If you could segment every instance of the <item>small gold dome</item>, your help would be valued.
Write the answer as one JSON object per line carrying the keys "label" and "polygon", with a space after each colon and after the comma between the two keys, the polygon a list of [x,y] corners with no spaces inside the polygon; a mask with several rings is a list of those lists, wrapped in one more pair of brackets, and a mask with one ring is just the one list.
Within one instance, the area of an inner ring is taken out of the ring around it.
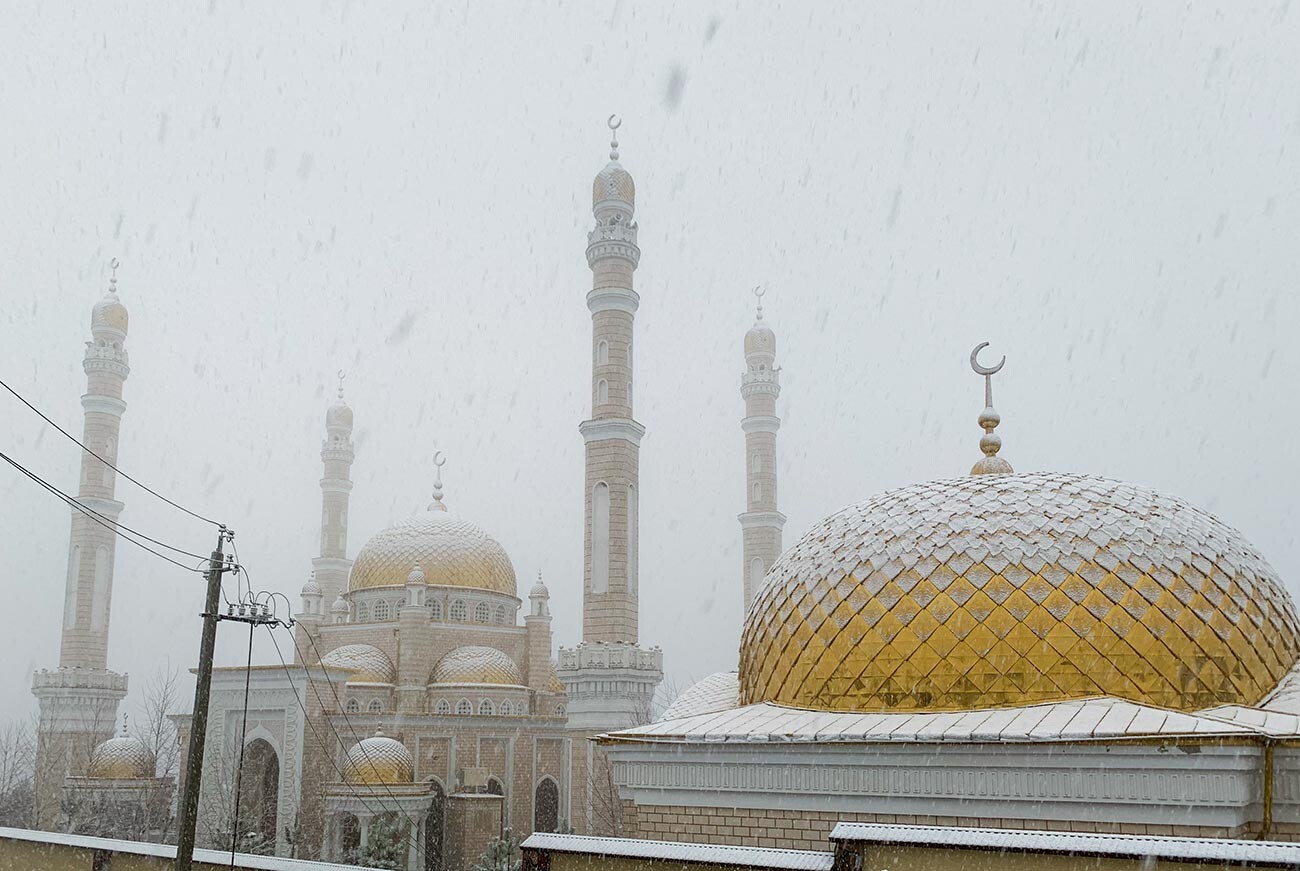
{"label": "small gold dome", "polygon": [[1254,705],[1273,689],[1300,657],[1300,631],[1293,602],[1269,564],[1238,532],[1185,502],[1137,486],[1092,476],[1042,473],[961,478],[916,485],[880,495],[832,516],[808,533],[772,566],[746,617],[740,657],[740,703],[768,701],[808,708],[853,711],[962,710],[1111,696],[1183,712],[1225,704]]}
{"label": "small gold dome", "polygon": [[516,595],[516,577],[510,558],[500,544],[478,526],[442,510],[430,510],[402,520],[373,536],[359,552],[351,570],[349,589],[353,591],[378,587],[403,587],[416,564],[420,565],[430,586],[477,588],[512,596]]}
{"label": "small gold dome", "polygon": [[551,693],[562,694],[566,692],[566,688],[556,669],[552,666],[545,688],[546,691]]}
{"label": "small gold dome", "polygon": [[104,329],[110,329],[124,334],[128,332],[129,317],[126,309],[116,294],[110,292],[100,299],[92,309],[92,331]]}
{"label": "small gold dome", "polygon": [[413,782],[414,772],[413,757],[401,742],[383,735],[382,730],[376,730],[375,735],[359,742],[348,751],[342,770],[343,781],[350,784],[367,785],[386,785],[409,784]]}
{"label": "small gold dome", "polygon": [[635,185],[631,176],[617,160],[613,160],[596,175],[593,184],[593,210],[602,203],[610,200],[624,203],[631,207],[635,204]]}
{"label": "small gold dome", "polygon": [[342,428],[351,430],[353,426],[353,410],[340,398],[327,409],[326,422],[327,428]]}
{"label": "small gold dome", "polygon": [[90,778],[113,779],[113,780],[151,778],[156,776],[154,756],[138,738],[123,734],[103,742],[94,749],[85,775]]}
{"label": "small gold dome", "polygon": [[776,352],[776,337],[774,331],[764,322],[760,320],[746,333],[744,340],[744,351],[746,356],[755,355],[769,355],[774,357]]}
{"label": "small gold dome", "polygon": [[347,683],[367,683],[394,684],[396,680],[395,666],[384,652],[373,646],[365,644],[352,644],[336,648],[325,655],[321,661],[321,665],[348,668],[352,673]]}
{"label": "small gold dome", "polygon": [[490,647],[472,645],[455,648],[444,656],[435,666],[430,679],[432,684],[494,684],[514,686],[523,685],[522,677],[515,662],[504,652]]}

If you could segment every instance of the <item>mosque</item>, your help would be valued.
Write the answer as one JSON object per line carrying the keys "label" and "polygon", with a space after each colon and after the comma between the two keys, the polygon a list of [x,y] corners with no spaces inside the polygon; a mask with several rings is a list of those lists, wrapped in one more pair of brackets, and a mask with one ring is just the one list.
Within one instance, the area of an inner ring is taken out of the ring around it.
{"label": "mosque", "polygon": [[[784,551],[777,476],[780,381],[776,333],[759,308],[744,341],[740,385],[746,485],[738,579],[746,610],[738,668],[697,682],[652,723],[663,653],[639,641],[638,474],[643,425],[633,417],[634,273],[640,258],[633,177],[619,163],[616,138],[607,165],[596,175],[586,254],[592,273],[591,417],[578,426],[585,445],[582,642],[555,648],[549,590],[539,577],[522,599],[513,558],[479,523],[458,516],[437,455],[429,508],[372,534],[353,556],[348,549],[354,413],[341,394],[325,412],[320,548],[280,661],[215,672],[204,764],[200,842],[342,860],[386,842],[403,852],[407,869],[466,869],[503,828],[818,850],[837,821],[1300,839],[1300,630],[1293,602],[1264,557],[1235,530],[1183,500],[1086,473],[1016,473],[1002,455],[990,368],[970,359],[986,383],[980,458],[967,476],[931,481],[879,495],[831,515]],[[60,665],[33,678],[41,709],[37,801],[43,827],[68,827],[66,808],[79,797],[130,808],[159,789],[153,759],[134,736],[113,736],[127,677],[107,669],[116,502],[112,468],[124,402],[127,318],[114,282],[94,310],[85,356],[85,456],[71,535]],[[191,724],[176,716],[183,747]]]}

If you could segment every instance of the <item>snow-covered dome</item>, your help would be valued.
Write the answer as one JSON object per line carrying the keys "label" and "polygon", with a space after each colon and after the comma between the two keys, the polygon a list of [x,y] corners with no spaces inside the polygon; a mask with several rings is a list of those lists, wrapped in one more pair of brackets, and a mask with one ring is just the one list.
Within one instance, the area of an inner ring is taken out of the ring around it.
{"label": "snow-covered dome", "polygon": [[456,648],[448,653],[435,665],[430,680],[431,684],[492,684],[516,686],[524,684],[518,667],[508,654],[491,647],[470,645]]}
{"label": "snow-covered dome", "polygon": [[92,753],[86,773],[87,777],[113,780],[151,778],[156,776],[154,756],[139,738],[127,735],[124,730],[122,734],[103,742],[96,746]]}
{"label": "snow-covered dome", "polygon": [[408,784],[413,781],[414,767],[412,755],[402,743],[384,735],[382,731],[377,729],[375,735],[358,742],[348,752],[341,772],[345,783],[364,785],[387,785]]}
{"label": "snow-covered dome", "polygon": [[394,684],[396,680],[396,670],[390,658],[378,648],[367,644],[352,644],[338,647],[326,654],[321,660],[321,665],[345,668],[352,672],[348,683],[363,683]]}
{"label": "snow-covered dome", "polygon": [[746,617],[740,660],[740,703],[767,701],[807,708],[853,711],[962,710],[1109,696],[1186,712],[1227,704],[1255,705],[1279,684],[1300,656],[1300,631],[1293,602],[1268,562],[1240,533],[1185,502],[1136,485],[1087,475],[1038,473],[978,476],[928,482],[885,493],[835,514],[810,531],[772,566]]}
{"label": "snow-covered dome", "polygon": [[360,550],[352,567],[349,582],[349,590],[353,591],[378,587],[402,587],[416,565],[420,565],[428,585],[476,588],[512,596],[516,595],[516,577],[510,558],[498,541],[475,524],[441,509],[441,503],[437,503],[438,510],[429,510],[401,520],[372,537]]}

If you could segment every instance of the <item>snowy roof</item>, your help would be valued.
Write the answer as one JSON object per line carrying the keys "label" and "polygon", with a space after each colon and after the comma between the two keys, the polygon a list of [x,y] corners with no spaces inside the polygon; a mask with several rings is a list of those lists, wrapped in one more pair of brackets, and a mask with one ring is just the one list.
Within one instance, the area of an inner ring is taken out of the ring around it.
{"label": "snowy roof", "polygon": [[1277,687],[1271,692],[1258,707],[1282,713],[1300,714],[1300,664],[1297,664],[1279,683]]}
{"label": "snowy roof", "polygon": [[660,719],[662,721],[733,709],[738,706],[738,673],[734,671],[714,673],[696,682],[686,689],[664,712]]}
{"label": "snowy roof", "polygon": [[1300,734],[1300,715],[1236,705],[1224,705],[1201,712],[1202,715],[1248,727],[1258,732],[1274,737],[1295,737]]}
{"label": "snowy roof", "polygon": [[829,871],[833,863],[833,853],[766,848],[713,845],[544,833],[533,833],[521,844],[522,848],[592,855],[749,867],[789,869],[793,871]]}
{"label": "snowy roof", "polygon": [[[71,847],[115,853],[150,856],[173,860],[176,854],[176,846],[39,831],[0,827],[0,839],[6,839]],[[195,863],[223,867],[232,867],[254,871],[355,871],[356,866],[271,856],[258,856],[238,853],[232,865],[230,852],[202,849],[195,849],[194,854]]]}
{"label": "snowy roof", "polygon": [[1105,740],[1183,736],[1239,736],[1260,734],[1260,730],[1242,722],[1207,714],[1184,714],[1109,697],[1010,708],[951,712],[899,713],[865,713],[812,711],[764,703],[639,726],[601,736],[605,741],[756,742],[895,742],[902,743],[977,742],[1032,742]]}
{"label": "snowy roof", "polygon": [[1300,863],[1300,844],[1229,839],[1093,834],[944,827],[851,823],[837,823],[830,836],[831,840],[863,843],[954,848],[1114,857],[1153,858],[1161,861],[1244,862],[1291,868]]}

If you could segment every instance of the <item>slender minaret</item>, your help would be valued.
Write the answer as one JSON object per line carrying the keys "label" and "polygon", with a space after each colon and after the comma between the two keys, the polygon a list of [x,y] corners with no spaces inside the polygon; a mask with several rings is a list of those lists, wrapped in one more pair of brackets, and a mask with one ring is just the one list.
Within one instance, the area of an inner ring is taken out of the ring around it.
{"label": "slender minaret", "polygon": [[114,526],[124,506],[115,497],[116,472],[98,457],[115,464],[118,452],[120,421],[126,407],[121,394],[130,369],[124,345],[129,315],[117,296],[115,259],[107,293],[92,308],[91,340],[86,343],[83,362],[88,388],[80,400],[84,411],[83,443],[77,501],[85,510],[74,509],[72,513],[59,668],[34,674],[33,691],[40,703],[36,795],[37,822],[44,827],[56,823],[63,776],[83,772],[93,746],[113,736],[118,704],[127,692],[127,676],[106,670],[116,537]]}
{"label": "slender minaret", "polygon": [[[616,132],[611,142],[610,162],[595,176],[593,195],[594,228],[588,234],[587,258],[594,280],[586,301],[592,317],[592,416],[579,426],[585,443],[583,644],[573,649],[560,648],[558,671],[568,697],[568,727],[584,734],[630,726],[653,719],[654,693],[662,677],[662,652],[656,647],[648,650],[638,647],[638,480],[639,446],[646,429],[633,418],[633,325],[640,298],[633,289],[633,275],[640,258],[634,214],[635,187],[631,175],[619,164]],[[608,126],[615,132],[620,124],[611,115]]]}
{"label": "slender minaret", "polygon": [[776,415],[776,401],[780,393],[779,369],[775,365],[776,335],[763,319],[762,299],[765,290],[755,288],[757,300],[756,322],[744,337],[745,370],[741,380],[741,395],[745,402],[745,416],[740,424],[745,435],[746,511],[739,515],[743,539],[743,573],[744,608],[746,612],[767,571],[782,551],[782,531],[786,518],[778,511],[776,457],[776,438],[781,422]]}
{"label": "slender minaret", "polygon": [[349,498],[353,485],[349,475],[355,454],[352,438],[353,412],[343,398],[344,373],[340,371],[337,398],[326,412],[326,437],[322,442],[321,455],[323,474],[320,484],[322,499],[320,555],[313,560],[314,578],[321,589],[321,601],[331,603],[346,589],[352,561],[347,558],[347,533]]}
{"label": "slender minaret", "polygon": [[612,139],[610,161],[594,180],[593,208],[596,224],[588,235],[587,259],[593,274],[593,287],[586,297],[593,324],[592,359],[592,418],[580,424],[586,455],[585,496],[584,641],[637,643],[638,637],[638,547],[637,522],[639,445],[646,428],[633,419],[633,325],[640,298],[633,288],[633,275],[640,258],[634,214],[635,187],[631,175],[618,163],[617,124],[611,116]]}

